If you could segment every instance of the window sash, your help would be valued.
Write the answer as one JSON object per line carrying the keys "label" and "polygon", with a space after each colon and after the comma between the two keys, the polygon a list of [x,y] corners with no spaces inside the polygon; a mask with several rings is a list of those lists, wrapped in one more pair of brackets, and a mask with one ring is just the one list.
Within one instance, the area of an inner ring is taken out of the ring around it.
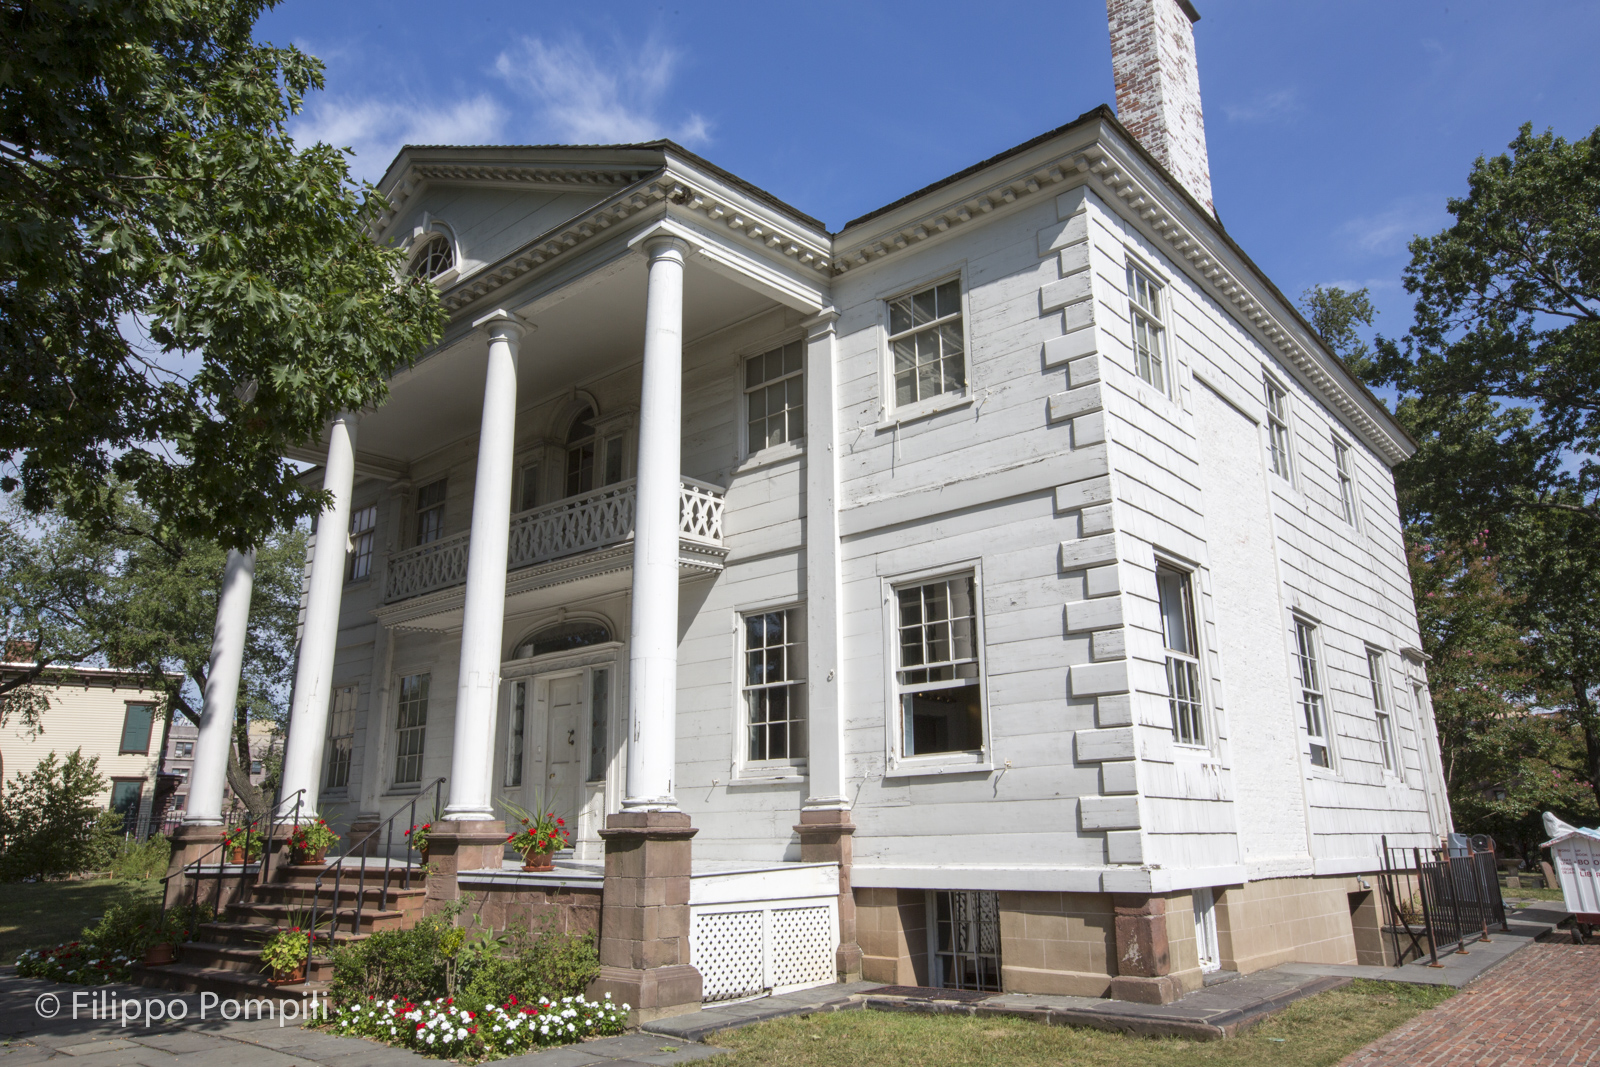
{"label": "window sash", "polygon": [[416,500],[416,544],[421,545],[436,541],[443,535],[444,511],[447,494],[447,479],[440,479],[418,489]]}
{"label": "window sash", "polygon": [[1356,511],[1354,482],[1350,467],[1348,446],[1334,438],[1333,444],[1338,481],[1342,514],[1347,523],[1354,525],[1356,521]]}
{"label": "window sash", "polygon": [[1295,620],[1296,644],[1301,686],[1301,705],[1309,746],[1309,754],[1313,765],[1327,768],[1331,766],[1331,754],[1327,741],[1325,700],[1320,678],[1320,669],[1315,646],[1315,627],[1305,621]]}
{"label": "window sash", "polygon": [[801,440],[804,436],[804,411],[803,342],[797,340],[775,349],[746,358],[744,362],[747,439],[747,450],[751,453],[779,444]]}
{"label": "window sash", "polygon": [[125,705],[125,714],[118,754],[148,754],[152,734],[155,706],[147,703],[130,703]]}
{"label": "window sash", "polygon": [[1265,385],[1268,419],[1269,443],[1272,471],[1286,480],[1290,479],[1290,459],[1287,417],[1287,394],[1272,381],[1267,379]]}
{"label": "window sash", "polygon": [[1392,773],[1396,772],[1398,764],[1393,738],[1391,717],[1386,713],[1379,712],[1376,717],[1380,751],[1384,770]]}
{"label": "window sash", "polygon": [[595,668],[591,675],[590,725],[590,756],[588,780],[594,782],[606,780],[609,768],[609,739],[610,676],[609,668]]}
{"label": "window sash", "polygon": [[901,715],[901,751],[907,757],[983,750],[984,745],[976,582],[975,575],[968,573],[895,588],[898,655],[895,679]]}
{"label": "window sash", "polygon": [[951,280],[889,301],[889,347],[896,406],[906,406],[949,393],[962,393],[966,391],[965,341],[962,328],[960,280]]}
{"label": "window sash", "polygon": [[418,783],[421,779],[422,758],[427,718],[430,674],[404,676],[400,681],[397,723],[395,784]]}
{"label": "window sash", "polygon": [[329,738],[327,775],[325,789],[347,788],[352,755],[355,711],[359,690],[357,686],[344,686],[335,690],[328,721]]}
{"label": "window sash", "polygon": [[746,614],[743,618],[744,659],[742,689],[746,720],[746,759],[751,762],[801,759],[806,755],[805,653],[803,612],[798,607]]}
{"label": "window sash", "polygon": [[538,506],[540,501],[540,464],[535,462],[524,465],[522,469],[522,477],[520,507],[520,511],[530,510]]}
{"label": "window sash", "polygon": [[503,785],[508,788],[521,786],[523,778],[523,767],[525,759],[525,742],[527,715],[527,682],[516,682],[511,687],[511,700],[508,715],[508,737],[506,759],[503,776]]}
{"label": "window sash", "polygon": [[377,507],[372,504],[353,513],[351,517],[351,550],[348,580],[359,580],[370,576],[374,544]]}
{"label": "window sash", "polygon": [[1167,389],[1164,330],[1162,308],[1162,286],[1129,263],[1127,270],[1127,282],[1136,366],[1136,370],[1140,378],[1165,393]]}

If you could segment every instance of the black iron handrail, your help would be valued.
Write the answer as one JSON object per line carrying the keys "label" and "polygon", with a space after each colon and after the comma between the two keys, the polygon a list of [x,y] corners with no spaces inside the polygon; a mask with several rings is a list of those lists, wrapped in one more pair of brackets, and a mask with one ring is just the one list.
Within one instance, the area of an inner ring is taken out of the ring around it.
{"label": "black iron handrail", "polygon": [[[193,861],[162,878],[162,902],[160,917],[162,923],[170,907],[168,899],[171,880],[181,875],[187,875],[191,899],[189,905],[191,926],[198,912],[199,876],[209,858],[229,847],[225,838]],[[270,871],[274,812],[281,802],[267,813],[242,824],[248,835],[253,834],[257,823],[267,819],[267,829],[261,862],[256,866],[256,885],[261,884]],[[216,862],[218,874],[215,883],[213,911],[220,914],[222,907],[222,889],[226,864],[224,856],[219,855]],[[247,851],[245,862],[239,865],[239,884],[234,897],[235,902],[244,903],[246,891],[246,880],[251,868]],[[294,811],[297,819],[305,790],[301,789],[290,795],[295,799]]]}
{"label": "black iron handrail", "polygon": [[[445,777],[441,776],[415,796],[407,807],[398,810],[369,832],[359,841],[346,847],[343,854],[326,865],[317,875],[314,882],[310,921],[312,937],[317,937],[318,920],[324,880],[331,871],[334,876],[329,926],[325,938],[330,945],[340,926],[339,908],[345,860],[353,854],[357,855],[360,866],[356,889],[356,905],[350,920],[350,933],[359,934],[365,898],[366,856],[370,843],[387,830],[384,848],[384,872],[379,908],[387,904],[393,867],[392,862],[394,851],[393,833],[396,821],[402,813],[408,814],[408,827],[416,827],[416,806],[430,787],[433,793],[433,823],[438,821]],[[416,850],[409,828],[403,835],[405,843],[405,861],[403,867],[403,889],[410,889],[412,872],[411,853]]]}
{"label": "black iron handrail", "polygon": [[[1390,848],[1385,837],[1383,882],[1398,963],[1405,960],[1400,941],[1401,927],[1420,957],[1422,936],[1428,937],[1429,966],[1440,967],[1439,954],[1466,954],[1468,941],[1489,941],[1489,926],[1496,923],[1503,931],[1509,928],[1498,880],[1496,850],[1491,838],[1486,850],[1477,850],[1468,842],[1464,855],[1452,854],[1451,848]],[[1415,929],[1399,896],[1411,901],[1413,885],[1421,912],[1420,929]]]}

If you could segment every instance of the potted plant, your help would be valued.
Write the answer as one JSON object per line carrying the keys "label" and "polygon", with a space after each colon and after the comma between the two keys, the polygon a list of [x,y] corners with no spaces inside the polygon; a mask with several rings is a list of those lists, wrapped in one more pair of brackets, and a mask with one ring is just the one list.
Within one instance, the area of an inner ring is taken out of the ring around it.
{"label": "potted plant", "polygon": [[514,805],[502,801],[503,805],[518,817],[520,825],[507,839],[512,848],[523,855],[525,860],[523,871],[548,871],[553,869],[552,857],[555,852],[570,845],[570,835],[563,820],[550,811],[541,815],[528,812]]}
{"label": "potted plant", "polygon": [[410,838],[411,847],[416,849],[420,854],[422,864],[427,865],[429,854],[429,842],[432,830],[432,823],[427,823],[414,825],[404,833]]}
{"label": "potted plant", "polygon": [[192,939],[193,931],[200,923],[210,921],[214,915],[213,909],[206,904],[194,909],[179,907],[170,909],[152,926],[142,959],[145,966],[160,966],[177,961],[179,945]]}
{"label": "potted plant", "polygon": [[289,841],[294,863],[319,865],[324,863],[327,850],[341,839],[322,818],[318,818],[315,822],[303,824],[296,828],[290,836]]}
{"label": "potted plant", "polygon": [[264,836],[246,826],[238,826],[227,831],[223,838],[224,851],[228,854],[232,863],[241,864],[259,859],[264,847]]}
{"label": "potted plant", "polygon": [[296,984],[304,981],[310,953],[311,939],[309,932],[296,925],[286,929],[278,930],[265,942],[261,951],[261,958],[264,968],[271,971],[270,983],[274,985]]}

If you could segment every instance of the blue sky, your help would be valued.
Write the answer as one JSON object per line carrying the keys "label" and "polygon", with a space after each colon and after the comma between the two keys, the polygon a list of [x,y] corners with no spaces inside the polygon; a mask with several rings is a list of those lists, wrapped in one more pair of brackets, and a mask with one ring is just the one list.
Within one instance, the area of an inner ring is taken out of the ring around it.
{"label": "blue sky", "polygon": [[[286,0],[258,26],[261,38],[301,46],[327,63],[327,90],[311,98],[295,134],[356,148],[355,171],[376,179],[401,143],[581,143],[673,138],[833,227],[1114,98],[1104,5],[1098,0],[1002,0],[998,2],[612,3],[581,5],[486,0],[472,5],[360,0]],[[1576,138],[1600,123],[1599,5],[1589,0],[1386,0],[1195,0],[1202,16],[1196,34],[1216,206],[1230,233],[1289,295],[1315,283],[1371,286],[1382,332],[1400,334],[1409,323],[1409,299],[1399,284],[1409,237],[1445,226],[1445,198],[1462,192],[1473,159],[1502,151],[1523,121]]]}

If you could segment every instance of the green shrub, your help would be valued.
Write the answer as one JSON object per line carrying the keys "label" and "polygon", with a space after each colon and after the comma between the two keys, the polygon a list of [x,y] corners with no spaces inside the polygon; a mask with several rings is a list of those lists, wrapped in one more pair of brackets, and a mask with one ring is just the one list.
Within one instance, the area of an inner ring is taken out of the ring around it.
{"label": "green shrub", "polygon": [[417,1000],[447,995],[447,960],[444,953],[460,946],[461,932],[453,926],[458,907],[423,919],[412,930],[375,932],[363,940],[336,946],[332,951],[333,977],[330,993],[336,999],[347,1002],[372,998],[386,1000],[396,996]]}
{"label": "green shrub", "polygon": [[171,842],[163,835],[153,835],[143,842],[126,839],[121,842],[119,850],[111,859],[108,866],[113,877],[134,880],[150,880],[162,877],[166,874],[171,854]]}
{"label": "green shrub", "polygon": [[29,774],[19,774],[4,784],[4,796],[0,803],[0,882],[71,874],[85,869],[93,863],[99,808],[96,799],[106,787],[106,781],[98,772],[98,757],[83,759],[80,748],[61,760],[53,751]]}
{"label": "green shrub", "polygon": [[84,870],[101,871],[108,870],[127,842],[126,821],[124,814],[113,811],[102,811],[94,821],[85,858]]}
{"label": "green shrub", "polygon": [[161,927],[161,909],[157,902],[124,901],[112,904],[93,926],[87,927],[83,932],[83,941],[105,952],[124,955],[137,959],[151,943],[155,943]]}
{"label": "green shrub", "polygon": [[548,921],[536,930],[525,923],[511,926],[493,950],[486,949],[468,966],[465,962],[457,999],[469,1010],[476,1011],[491,1005],[504,1004],[513,996],[528,1003],[542,996],[553,1000],[581,994],[599,973],[598,953],[592,933],[560,933]]}

